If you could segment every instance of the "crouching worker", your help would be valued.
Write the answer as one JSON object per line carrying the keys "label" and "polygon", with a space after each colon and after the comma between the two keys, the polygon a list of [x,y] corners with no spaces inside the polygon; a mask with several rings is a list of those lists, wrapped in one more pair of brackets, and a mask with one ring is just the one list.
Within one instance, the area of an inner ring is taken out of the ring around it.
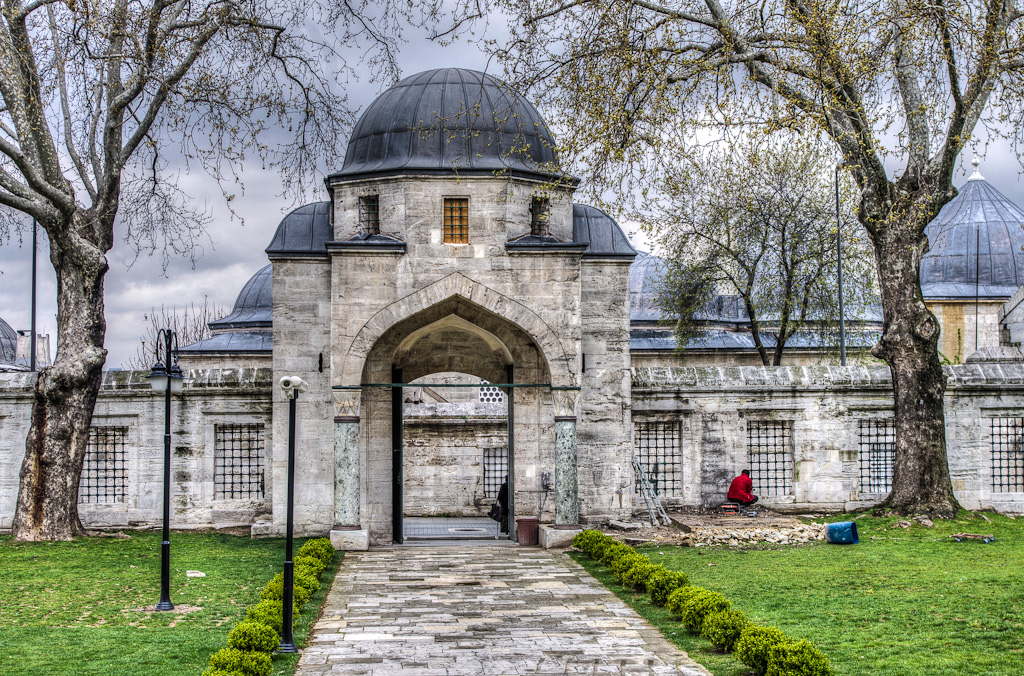
{"label": "crouching worker", "polygon": [[749,475],[749,470],[744,469],[740,475],[733,479],[727,494],[727,500],[738,503],[744,507],[750,506],[758,501],[758,496],[751,494],[752,486],[752,481]]}

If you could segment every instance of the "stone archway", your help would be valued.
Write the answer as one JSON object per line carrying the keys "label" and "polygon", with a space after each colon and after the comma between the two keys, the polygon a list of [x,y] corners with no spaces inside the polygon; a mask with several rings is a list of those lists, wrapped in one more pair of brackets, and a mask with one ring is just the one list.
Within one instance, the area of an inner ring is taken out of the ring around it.
{"label": "stone archway", "polygon": [[401,388],[389,386],[436,373],[453,372],[468,374],[490,382],[516,384],[517,388],[506,388],[509,406],[509,459],[514,513],[536,515],[545,489],[541,468],[554,466],[554,420],[550,389],[552,375],[548,359],[539,346],[540,341],[520,326],[461,296],[450,296],[399,321],[382,332],[366,355],[361,376],[362,406],[360,437],[365,477],[361,508],[371,543],[380,544],[401,539],[402,492],[402,407]]}

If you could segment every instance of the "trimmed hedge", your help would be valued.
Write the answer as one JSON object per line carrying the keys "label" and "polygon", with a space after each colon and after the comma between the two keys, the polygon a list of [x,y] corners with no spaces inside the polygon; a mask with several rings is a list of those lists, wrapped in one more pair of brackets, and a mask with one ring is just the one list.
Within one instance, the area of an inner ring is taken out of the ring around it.
{"label": "trimmed hedge", "polygon": [[250,620],[245,620],[236,625],[228,635],[227,647],[247,651],[254,651],[270,653],[276,650],[280,643],[280,635],[272,628],[264,624]]}
{"label": "trimmed hedge", "polygon": [[731,610],[731,601],[719,593],[691,586],[685,572],[670,570],[660,564],[653,564],[648,557],[596,530],[584,530],[574,537],[573,546],[610,569],[613,575],[625,586],[649,593],[652,604],[665,607],[680,619],[689,631],[701,635],[715,646],[733,654],[739,661],[766,676],[833,676],[834,672],[827,658],[809,641],[792,639],[773,626],[758,626],[751,623],[742,612]]}
{"label": "trimmed hedge", "polygon": [[203,676],[210,676],[207,672],[220,670],[227,672],[235,672],[249,676],[269,676],[272,669],[271,656],[267,653],[252,651],[246,651],[233,648],[224,648],[210,656],[210,666]]}

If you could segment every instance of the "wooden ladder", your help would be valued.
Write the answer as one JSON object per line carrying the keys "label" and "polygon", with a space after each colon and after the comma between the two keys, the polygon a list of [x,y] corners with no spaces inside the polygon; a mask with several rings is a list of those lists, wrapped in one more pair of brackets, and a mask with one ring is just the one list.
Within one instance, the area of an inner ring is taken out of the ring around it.
{"label": "wooden ladder", "polygon": [[640,492],[645,502],[651,521],[652,525],[656,526],[659,525],[659,516],[663,523],[667,526],[671,525],[671,521],[663,507],[657,494],[650,483],[640,463],[639,459],[634,452],[632,458],[633,469],[640,486]]}

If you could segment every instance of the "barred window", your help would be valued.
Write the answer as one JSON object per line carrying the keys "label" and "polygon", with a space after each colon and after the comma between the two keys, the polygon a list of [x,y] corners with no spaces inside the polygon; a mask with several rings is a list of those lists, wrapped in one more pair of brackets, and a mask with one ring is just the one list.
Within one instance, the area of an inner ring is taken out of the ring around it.
{"label": "barred window", "polygon": [[359,196],[359,222],[360,232],[365,235],[379,234],[380,230],[379,225],[379,199],[378,195]]}
{"label": "barred window", "polygon": [[860,491],[867,493],[888,493],[891,489],[893,466],[895,455],[895,427],[893,418],[885,419],[868,419],[859,421],[859,438]]}
{"label": "barred window", "polygon": [[486,497],[497,497],[500,488],[508,471],[508,456],[506,447],[483,448],[484,492]]}
{"label": "barred window", "polygon": [[550,206],[548,198],[543,198],[533,197],[531,207],[531,235],[538,236],[547,236],[549,233],[549,220]]}
{"label": "barred window", "polygon": [[469,244],[469,198],[445,198],[443,209],[443,239],[444,243]]}
{"label": "barred window", "polygon": [[264,477],[264,424],[225,424],[215,426],[214,499],[250,498],[261,499],[265,496]]}
{"label": "barred window", "polygon": [[491,386],[489,382],[481,379],[478,394],[478,401],[481,403],[503,403],[505,396],[500,388]]}
{"label": "barred window", "polygon": [[755,494],[762,496],[780,496],[792,494],[794,470],[791,449],[791,429],[789,421],[750,421],[747,426],[747,441],[750,472]]}
{"label": "barred window", "polygon": [[79,504],[104,503],[124,503],[127,483],[125,442],[128,427],[92,427],[89,431],[84,462],[80,480],[78,500]]}
{"label": "barred window", "polygon": [[[683,494],[683,483],[681,449],[681,421],[634,421],[634,444],[638,460],[652,487],[660,497],[677,497]],[[634,490],[639,493],[639,480],[636,480]]]}
{"label": "barred window", "polygon": [[992,479],[991,479],[992,492],[1017,492],[1024,491],[1024,418],[1016,417],[991,418]]}

